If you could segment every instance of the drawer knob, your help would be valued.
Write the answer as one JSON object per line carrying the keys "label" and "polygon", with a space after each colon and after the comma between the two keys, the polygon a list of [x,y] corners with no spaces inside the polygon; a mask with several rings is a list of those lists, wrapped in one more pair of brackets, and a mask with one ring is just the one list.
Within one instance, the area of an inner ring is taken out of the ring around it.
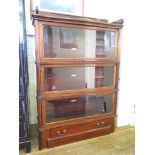
{"label": "drawer knob", "polygon": [[104,127],[105,125],[104,124],[106,123],[102,122],[101,123],[100,127]]}
{"label": "drawer knob", "polygon": [[102,122],[100,123],[103,125],[106,123]]}
{"label": "drawer knob", "polygon": [[103,122],[99,123],[97,123],[96,126],[100,128],[101,127],[103,127],[105,123]]}
{"label": "drawer knob", "polygon": [[100,127],[100,123],[97,123],[96,126],[99,127]]}
{"label": "drawer knob", "polygon": [[65,135],[66,131],[65,129],[62,131],[57,131],[57,135],[60,136],[61,136]]}

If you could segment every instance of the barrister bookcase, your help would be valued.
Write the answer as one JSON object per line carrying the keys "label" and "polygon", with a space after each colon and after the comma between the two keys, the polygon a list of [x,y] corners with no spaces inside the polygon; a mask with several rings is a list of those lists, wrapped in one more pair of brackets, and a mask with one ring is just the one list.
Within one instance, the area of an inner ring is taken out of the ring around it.
{"label": "barrister bookcase", "polygon": [[37,99],[39,134],[39,149],[48,148],[65,144],[98,136],[102,136],[114,132],[115,126],[116,114],[119,68],[120,57],[119,59],[120,32],[123,26],[123,20],[119,20],[108,24],[108,20],[68,15],[63,14],[51,13],[39,11],[32,12],[33,22],[35,29],[36,63],[37,79]]}

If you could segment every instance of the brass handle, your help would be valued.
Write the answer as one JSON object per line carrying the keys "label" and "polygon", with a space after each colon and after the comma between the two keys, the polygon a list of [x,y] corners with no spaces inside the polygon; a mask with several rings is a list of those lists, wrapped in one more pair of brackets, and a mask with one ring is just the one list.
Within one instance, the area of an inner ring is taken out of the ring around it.
{"label": "brass handle", "polygon": [[100,123],[103,125],[106,123],[102,122]]}
{"label": "brass handle", "polygon": [[57,135],[59,136],[63,136],[66,132],[66,130],[61,131],[63,132],[59,131],[57,131]]}
{"label": "brass handle", "polygon": [[104,127],[105,125],[104,121],[103,123],[102,121],[100,127]]}
{"label": "brass handle", "polygon": [[97,123],[96,126],[99,127],[100,127],[100,123]]}
{"label": "brass handle", "polygon": [[104,126],[106,124],[103,122],[99,123],[97,123],[96,126],[99,127],[99,128]]}

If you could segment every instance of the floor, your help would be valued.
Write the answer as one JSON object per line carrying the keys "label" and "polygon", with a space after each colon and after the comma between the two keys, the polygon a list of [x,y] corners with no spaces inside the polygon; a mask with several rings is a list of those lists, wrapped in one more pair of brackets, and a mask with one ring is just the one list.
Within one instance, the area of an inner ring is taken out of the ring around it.
{"label": "floor", "polygon": [[[132,155],[134,154],[135,144],[135,130],[133,127],[129,126],[125,126],[123,127],[117,128],[115,132],[109,135],[103,136],[82,141],[64,145],[63,146],[55,147],[50,149],[46,149],[39,151],[38,148],[37,139],[32,139],[32,151],[31,153],[27,153],[27,155]],[[23,150],[20,150],[19,154],[21,155],[25,155],[26,153],[25,154]]]}

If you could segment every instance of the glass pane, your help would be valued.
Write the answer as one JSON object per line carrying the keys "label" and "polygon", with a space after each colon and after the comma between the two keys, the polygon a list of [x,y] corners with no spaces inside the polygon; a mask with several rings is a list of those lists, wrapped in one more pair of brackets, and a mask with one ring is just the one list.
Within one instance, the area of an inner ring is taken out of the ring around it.
{"label": "glass pane", "polygon": [[69,90],[78,89],[91,88],[104,87],[108,87],[113,85],[113,78],[114,66],[105,66],[107,67],[101,66],[103,67],[61,67],[49,68],[45,68],[44,75],[44,87],[45,91]]}
{"label": "glass pane", "polygon": [[71,119],[75,118],[88,116],[100,114],[108,113],[112,112],[112,94],[108,94],[106,95],[92,96],[88,96],[81,98],[77,98],[67,99],[61,100],[47,101],[45,105],[46,113],[46,121],[47,123],[52,122],[64,120]]}
{"label": "glass pane", "polygon": [[58,58],[110,58],[114,57],[115,47],[115,32],[106,31],[102,31],[90,30],[74,28],[56,27],[44,26],[43,32],[44,39],[43,37],[44,47],[44,55],[45,57]]}

